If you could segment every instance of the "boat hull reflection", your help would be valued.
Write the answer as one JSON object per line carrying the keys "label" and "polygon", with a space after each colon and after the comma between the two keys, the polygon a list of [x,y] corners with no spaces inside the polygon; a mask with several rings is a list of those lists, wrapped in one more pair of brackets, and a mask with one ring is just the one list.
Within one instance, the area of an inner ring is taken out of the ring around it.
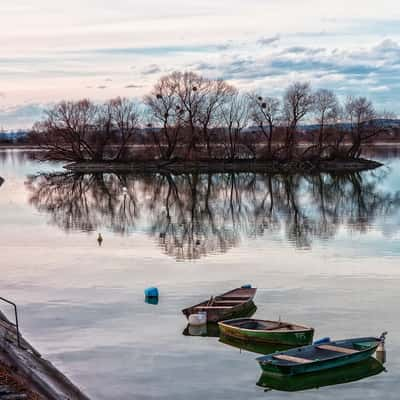
{"label": "boat hull reflection", "polygon": [[[220,332],[218,324],[219,323],[209,322],[201,326],[193,326],[189,324],[187,325],[182,333],[185,336],[192,336],[215,337],[220,337]],[[256,313],[257,307],[252,300],[247,307],[243,309],[238,313],[238,317],[250,317]]]}
{"label": "boat hull reflection", "polygon": [[209,323],[207,324],[201,325],[199,326],[195,326],[188,324],[184,330],[183,333],[184,336],[192,336],[213,337],[219,337],[219,328],[217,323]]}
{"label": "boat hull reflection", "polygon": [[309,373],[300,375],[287,375],[268,372],[263,372],[257,383],[259,387],[281,391],[292,392],[306,390],[328,386],[343,384],[367,378],[378,374],[385,370],[384,366],[374,358],[371,357],[363,361],[349,365],[318,372]]}
{"label": "boat hull reflection", "polygon": [[271,354],[280,351],[284,351],[294,347],[293,346],[282,344],[263,343],[244,340],[221,334],[219,341],[224,344],[243,350],[259,354],[264,354],[262,355]]}

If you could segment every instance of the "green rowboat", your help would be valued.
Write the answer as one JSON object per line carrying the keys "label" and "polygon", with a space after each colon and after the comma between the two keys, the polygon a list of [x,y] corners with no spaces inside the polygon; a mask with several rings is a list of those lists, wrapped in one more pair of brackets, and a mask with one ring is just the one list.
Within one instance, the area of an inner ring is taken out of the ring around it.
{"label": "green rowboat", "polygon": [[263,372],[257,384],[259,386],[267,389],[271,389],[281,391],[292,392],[306,390],[328,386],[342,384],[360,380],[369,377],[376,375],[385,370],[384,366],[373,357],[370,357],[363,361],[345,366],[322,371],[299,375],[284,375],[266,372]]}
{"label": "green rowboat", "polygon": [[320,371],[352,364],[368,359],[376,350],[379,344],[385,339],[382,335],[381,338],[368,337],[362,338],[355,338],[324,343],[301,347],[257,358],[259,364],[263,371],[287,375],[294,375]]}
{"label": "green rowboat", "polygon": [[239,339],[245,341],[263,343],[282,344],[290,346],[302,346],[312,343],[314,333],[314,329],[309,327],[299,325],[286,322],[262,320],[247,318],[238,318],[219,322],[218,322],[221,334]]}

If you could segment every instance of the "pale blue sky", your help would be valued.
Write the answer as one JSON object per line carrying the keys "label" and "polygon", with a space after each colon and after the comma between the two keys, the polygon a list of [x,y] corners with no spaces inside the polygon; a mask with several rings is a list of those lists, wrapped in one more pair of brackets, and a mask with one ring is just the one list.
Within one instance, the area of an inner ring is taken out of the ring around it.
{"label": "pale blue sky", "polygon": [[47,0],[2,0],[0,7],[0,125],[6,128],[27,127],[38,117],[42,108],[64,98],[73,99],[88,97],[97,101],[116,96],[142,97],[158,77],[175,69],[196,71],[212,77],[223,77],[245,89],[263,88],[264,92],[278,95],[286,85],[295,80],[308,80],[316,87],[334,88],[340,95],[361,94],[372,98],[380,109],[388,109],[400,114],[400,4],[393,0],[340,0],[330,3],[314,0],[169,0],[154,0],[145,2],[136,0],[70,0],[66,3]]}

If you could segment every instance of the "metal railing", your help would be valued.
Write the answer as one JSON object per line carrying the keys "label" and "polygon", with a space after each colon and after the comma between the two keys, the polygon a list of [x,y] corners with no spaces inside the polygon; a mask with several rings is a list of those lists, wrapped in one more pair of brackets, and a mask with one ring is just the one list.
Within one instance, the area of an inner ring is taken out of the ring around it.
{"label": "metal railing", "polygon": [[7,299],[0,296],[0,300],[6,303],[11,305],[14,309],[15,319],[15,323],[10,322],[10,324],[14,326],[16,328],[17,340],[18,347],[21,347],[20,338],[19,326],[18,317],[17,305],[13,302]]}

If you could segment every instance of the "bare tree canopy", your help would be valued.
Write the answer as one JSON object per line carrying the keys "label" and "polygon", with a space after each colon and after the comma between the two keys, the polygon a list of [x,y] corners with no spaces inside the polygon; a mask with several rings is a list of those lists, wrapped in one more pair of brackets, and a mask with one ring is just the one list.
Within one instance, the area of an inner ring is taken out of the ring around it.
{"label": "bare tree canopy", "polygon": [[[246,97],[236,92],[237,93],[232,93],[229,99],[221,108],[221,119],[224,135],[224,145],[227,158],[233,160],[237,158],[241,154],[245,153],[240,145],[240,140],[243,129],[247,126],[249,118],[249,105]],[[253,157],[256,155],[253,151]]]}
{"label": "bare tree canopy", "polygon": [[248,96],[249,97],[251,112],[251,116],[252,120],[267,140],[268,142],[267,149],[268,147],[268,157],[272,157],[272,149],[273,135],[276,123],[278,122],[281,117],[280,110],[280,100],[273,97],[263,96],[253,93]]}
{"label": "bare tree canopy", "polygon": [[300,121],[313,109],[314,99],[310,83],[295,82],[286,89],[283,99],[283,112],[287,125],[286,141],[285,145],[288,159],[293,158],[296,144],[296,137],[297,127]]}
{"label": "bare tree canopy", "polygon": [[[295,160],[352,159],[360,157],[363,145],[375,137],[381,137],[387,133],[388,128],[377,123],[378,115],[371,101],[364,97],[349,97],[342,106],[334,91],[321,88],[314,91],[309,82],[294,82],[287,87],[281,99],[265,95],[263,90],[251,93],[243,93],[224,80],[207,78],[192,72],[173,72],[159,79],[141,103],[125,98],[116,98],[99,105],[85,99],[78,101],[63,101],[49,109],[44,120],[34,125],[30,138],[46,150],[49,158],[68,161],[121,161],[126,162],[162,160],[168,163],[179,160],[188,161],[226,160],[250,159],[286,161]],[[311,130],[304,130],[302,124],[314,122],[317,127]],[[386,111],[384,115],[391,115]]]}
{"label": "bare tree canopy", "polygon": [[322,155],[325,138],[324,136],[326,125],[336,123],[340,115],[340,106],[339,101],[336,95],[333,91],[325,89],[318,89],[314,94],[314,110],[317,124],[320,126],[318,134],[318,153]]}
{"label": "bare tree canopy", "polygon": [[76,161],[86,160],[101,161],[106,159],[119,160],[127,155],[127,144],[139,130],[140,113],[136,104],[128,99],[115,98],[102,105],[96,105],[88,100],[62,102],[47,111],[45,121],[35,124],[32,137],[41,146],[50,152],[50,157],[57,160]]}
{"label": "bare tree canopy", "polygon": [[361,146],[362,142],[368,139],[376,134],[376,130],[373,126],[372,122],[376,117],[377,114],[371,101],[364,97],[350,97],[346,100],[345,109],[349,123],[351,124],[351,133],[352,145],[348,152],[349,157],[354,158],[358,158],[361,153]]}

